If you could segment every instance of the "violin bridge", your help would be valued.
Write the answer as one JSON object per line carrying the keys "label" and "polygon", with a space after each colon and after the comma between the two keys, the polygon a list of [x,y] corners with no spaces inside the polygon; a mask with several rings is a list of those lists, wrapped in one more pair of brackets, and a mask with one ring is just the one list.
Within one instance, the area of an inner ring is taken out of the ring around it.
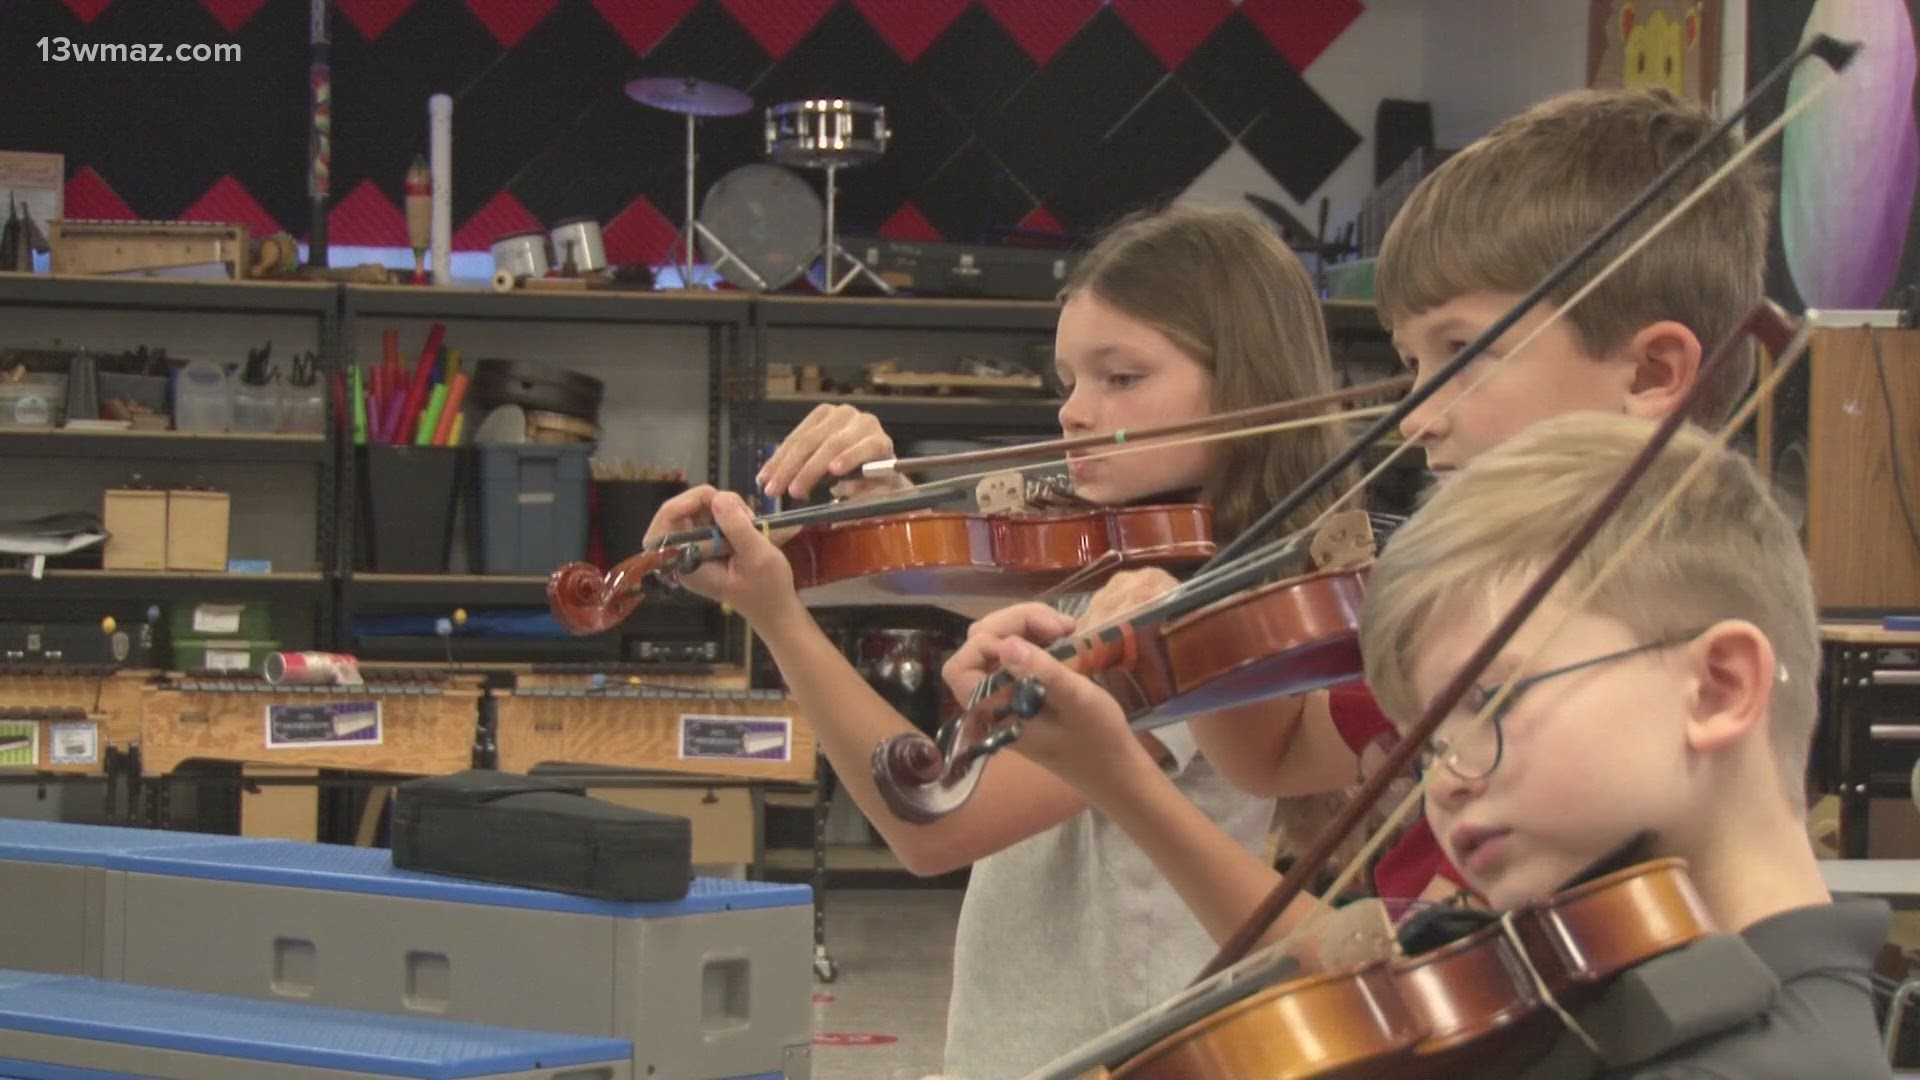
{"label": "violin bridge", "polygon": [[975,487],[975,502],[979,512],[985,514],[1018,513],[1026,509],[1028,505],[1024,476],[1016,469],[987,475]]}
{"label": "violin bridge", "polygon": [[1316,568],[1321,570],[1344,569],[1363,564],[1376,556],[1376,543],[1370,516],[1364,510],[1339,511],[1330,517],[1327,522],[1315,535],[1310,546],[1310,554]]}
{"label": "violin bridge", "polygon": [[1377,898],[1367,898],[1348,903],[1332,910],[1313,928],[1312,937],[1322,970],[1350,970],[1371,962],[1393,959],[1399,952],[1392,922],[1384,902]]}

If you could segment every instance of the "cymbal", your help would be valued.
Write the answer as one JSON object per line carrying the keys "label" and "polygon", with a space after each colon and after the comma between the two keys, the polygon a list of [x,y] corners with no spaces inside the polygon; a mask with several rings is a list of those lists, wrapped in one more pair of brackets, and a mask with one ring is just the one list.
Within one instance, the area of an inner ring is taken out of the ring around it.
{"label": "cymbal", "polygon": [[753,109],[753,100],[744,93],[726,86],[696,79],[669,76],[636,79],[625,86],[627,96],[639,103],[669,112],[707,117],[721,117],[739,115]]}

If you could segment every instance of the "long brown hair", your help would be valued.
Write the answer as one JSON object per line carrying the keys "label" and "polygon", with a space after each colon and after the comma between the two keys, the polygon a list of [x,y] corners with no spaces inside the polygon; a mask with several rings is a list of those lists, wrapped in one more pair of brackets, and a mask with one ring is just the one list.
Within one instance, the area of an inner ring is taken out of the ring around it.
{"label": "long brown hair", "polygon": [[[1303,265],[1271,229],[1247,213],[1226,209],[1178,205],[1128,216],[1108,230],[1079,264],[1060,293],[1062,301],[1082,290],[1157,331],[1213,374],[1213,409],[1218,412],[1330,392],[1335,385],[1319,300]],[[1216,538],[1224,541],[1238,535],[1340,449],[1345,428],[1335,425],[1225,441],[1220,467],[1205,486],[1203,496],[1211,507]],[[1332,501],[1335,492],[1323,492],[1284,524],[1287,531],[1302,528]]]}

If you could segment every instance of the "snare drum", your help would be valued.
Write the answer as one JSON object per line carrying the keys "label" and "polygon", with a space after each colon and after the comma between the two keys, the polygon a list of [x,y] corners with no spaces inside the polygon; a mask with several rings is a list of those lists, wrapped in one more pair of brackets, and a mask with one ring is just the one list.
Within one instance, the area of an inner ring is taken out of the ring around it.
{"label": "snare drum", "polygon": [[802,100],[768,107],[765,122],[766,152],[768,159],[783,166],[811,168],[848,167],[874,162],[884,154],[890,136],[884,106],[835,98]]}

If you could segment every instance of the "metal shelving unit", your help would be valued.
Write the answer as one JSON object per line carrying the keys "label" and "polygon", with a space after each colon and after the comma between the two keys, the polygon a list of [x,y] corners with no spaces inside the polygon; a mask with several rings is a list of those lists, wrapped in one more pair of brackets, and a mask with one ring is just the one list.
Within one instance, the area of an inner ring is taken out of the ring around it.
{"label": "metal shelving unit", "polygon": [[[22,601],[82,600],[125,603],[193,599],[216,589],[223,598],[305,600],[315,605],[314,641],[324,645],[334,621],[326,571],[340,538],[334,500],[339,440],[334,439],[331,414],[321,436],[294,436],[133,431],[0,430],[0,455],[52,459],[103,460],[142,456],[180,460],[289,463],[315,466],[316,519],[314,571],[253,574],[55,570],[36,581],[22,571],[0,572],[0,597]],[[339,286],[323,282],[272,282],[66,276],[0,272],[0,306],[81,312],[100,310],[252,316],[295,316],[313,319],[322,380],[337,368]]]}
{"label": "metal shelving unit", "polygon": [[[354,329],[362,318],[408,318],[456,321],[563,323],[598,325],[675,325],[704,327],[707,331],[707,407],[708,481],[718,483],[725,474],[728,424],[723,389],[727,375],[737,368],[744,328],[750,323],[755,300],[743,293],[649,292],[630,290],[516,290],[504,293],[468,288],[355,285],[339,287],[340,365],[354,364]],[[335,493],[344,537],[331,564],[337,592],[335,640],[352,641],[351,622],[355,610],[373,605],[545,606],[545,577],[515,575],[381,574],[358,572],[353,565],[357,477],[350,444],[341,446],[340,480]],[[672,612],[675,618],[708,618],[718,613],[714,604],[671,602],[647,605],[647,610]]]}

